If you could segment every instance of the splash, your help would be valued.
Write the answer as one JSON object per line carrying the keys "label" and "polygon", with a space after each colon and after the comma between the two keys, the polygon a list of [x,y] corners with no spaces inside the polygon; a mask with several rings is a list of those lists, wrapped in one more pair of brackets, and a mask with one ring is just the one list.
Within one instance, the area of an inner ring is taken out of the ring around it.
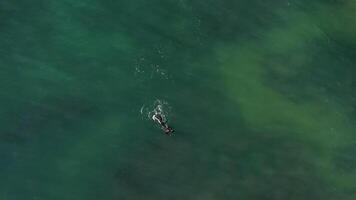
{"label": "splash", "polygon": [[140,110],[141,115],[147,120],[152,120],[153,115],[156,114],[160,114],[162,117],[164,121],[168,121],[169,116],[171,112],[171,107],[168,103],[167,101],[157,99],[150,105],[149,106],[143,105]]}

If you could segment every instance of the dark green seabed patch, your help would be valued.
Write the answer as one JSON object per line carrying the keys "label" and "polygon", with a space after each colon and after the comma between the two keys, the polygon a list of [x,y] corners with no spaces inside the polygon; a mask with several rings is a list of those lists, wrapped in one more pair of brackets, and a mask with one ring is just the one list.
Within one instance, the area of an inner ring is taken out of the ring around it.
{"label": "dark green seabed patch", "polygon": [[[356,81],[356,25],[356,1],[329,0],[309,1],[304,0],[250,1],[244,0],[200,1],[177,0],[127,1],[91,0],[35,1],[25,2],[2,0],[0,7],[0,200],[57,200],[126,199],[131,200],[188,199],[201,200],[230,199],[282,200],[289,199],[356,200]],[[172,109],[168,118],[177,131],[173,138],[162,134],[139,109],[151,107],[156,99],[164,100]]]}

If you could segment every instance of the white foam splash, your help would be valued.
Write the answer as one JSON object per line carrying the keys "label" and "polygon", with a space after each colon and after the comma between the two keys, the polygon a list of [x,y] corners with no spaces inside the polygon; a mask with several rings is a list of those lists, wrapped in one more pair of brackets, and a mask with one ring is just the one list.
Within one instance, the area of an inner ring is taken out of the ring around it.
{"label": "white foam splash", "polygon": [[146,116],[145,118],[148,120],[151,120],[153,115],[156,114],[160,114],[165,122],[166,121],[167,121],[171,108],[169,105],[167,101],[157,99],[157,100],[154,101],[152,105],[149,106],[143,105],[140,110],[141,115]]}

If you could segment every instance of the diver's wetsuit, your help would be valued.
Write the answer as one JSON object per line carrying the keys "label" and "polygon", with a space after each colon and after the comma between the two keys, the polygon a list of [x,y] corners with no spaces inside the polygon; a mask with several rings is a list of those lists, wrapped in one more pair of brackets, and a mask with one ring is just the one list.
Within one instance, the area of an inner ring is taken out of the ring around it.
{"label": "diver's wetsuit", "polygon": [[152,116],[153,121],[155,121],[161,125],[162,131],[163,129],[166,134],[170,134],[174,132],[174,130],[165,122],[160,114],[157,113]]}

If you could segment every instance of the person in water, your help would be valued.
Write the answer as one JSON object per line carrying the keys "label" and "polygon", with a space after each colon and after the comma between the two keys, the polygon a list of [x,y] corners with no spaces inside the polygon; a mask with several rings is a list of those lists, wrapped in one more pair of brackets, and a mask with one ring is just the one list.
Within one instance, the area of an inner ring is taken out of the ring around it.
{"label": "person in water", "polygon": [[156,113],[152,116],[152,120],[156,122],[160,125],[162,129],[165,133],[165,134],[169,134],[168,135],[173,133],[174,132],[173,128],[168,125],[165,121],[161,115],[162,114]]}

